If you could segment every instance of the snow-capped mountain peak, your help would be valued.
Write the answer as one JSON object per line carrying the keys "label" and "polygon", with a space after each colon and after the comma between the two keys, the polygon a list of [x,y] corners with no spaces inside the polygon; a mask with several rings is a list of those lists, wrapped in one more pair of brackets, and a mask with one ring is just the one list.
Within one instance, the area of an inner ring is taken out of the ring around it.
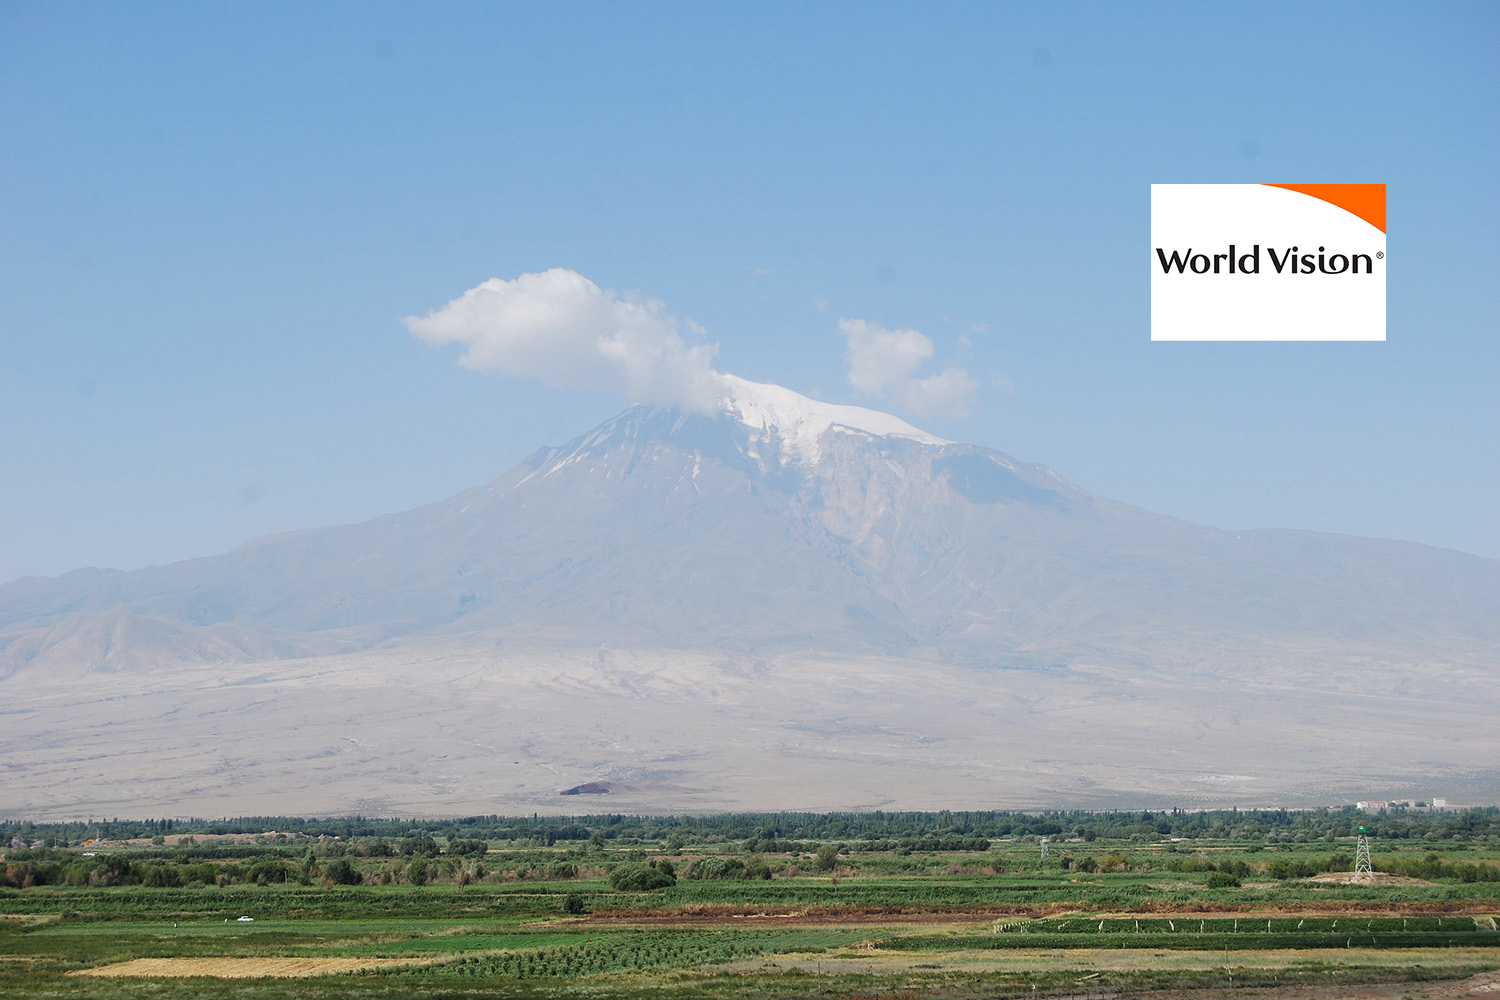
{"label": "snow-capped mountain peak", "polygon": [[932,445],[943,445],[949,442],[919,429],[891,414],[851,405],[831,404],[811,399],[779,385],[752,382],[732,375],[720,374],[719,378],[722,389],[719,404],[720,411],[735,418],[758,436],[768,439],[773,433],[779,436],[788,458],[803,464],[815,464],[821,456],[820,439],[830,429],[860,432],[876,436],[897,436]]}

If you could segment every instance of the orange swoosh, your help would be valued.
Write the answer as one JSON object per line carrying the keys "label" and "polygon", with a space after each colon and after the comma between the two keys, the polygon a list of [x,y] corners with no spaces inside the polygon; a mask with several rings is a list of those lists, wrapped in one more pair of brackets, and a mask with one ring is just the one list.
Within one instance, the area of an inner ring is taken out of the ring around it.
{"label": "orange swoosh", "polygon": [[1379,229],[1382,233],[1386,233],[1386,186],[1382,184],[1269,184],[1268,186],[1299,192],[1335,205],[1361,218]]}

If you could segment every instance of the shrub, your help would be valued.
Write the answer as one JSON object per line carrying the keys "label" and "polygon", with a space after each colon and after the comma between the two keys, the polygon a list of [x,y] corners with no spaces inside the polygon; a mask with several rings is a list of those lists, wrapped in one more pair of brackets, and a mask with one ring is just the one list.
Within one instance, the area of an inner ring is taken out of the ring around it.
{"label": "shrub", "polygon": [[174,887],[181,884],[179,876],[175,868],[164,865],[150,865],[145,868],[141,881],[142,885],[150,887]]}
{"label": "shrub", "polygon": [[650,865],[639,863],[626,863],[618,866],[610,875],[611,885],[618,891],[649,891],[672,886],[676,884],[675,876]]}
{"label": "shrub", "polygon": [[467,840],[460,839],[448,841],[446,854],[455,855],[485,855],[488,850],[488,842],[479,839]]}
{"label": "shrub", "polygon": [[745,864],[741,859],[718,857],[704,857],[692,863],[686,873],[686,877],[695,880],[735,880],[744,877]]}
{"label": "shrub", "polygon": [[[769,880],[772,876],[771,869],[763,859],[756,857],[745,860],[712,856],[699,859],[691,864],[684,874],[686,878],[696,880]],[[659,866],[669,873],[673,873],[670,864],[663,862]]]}

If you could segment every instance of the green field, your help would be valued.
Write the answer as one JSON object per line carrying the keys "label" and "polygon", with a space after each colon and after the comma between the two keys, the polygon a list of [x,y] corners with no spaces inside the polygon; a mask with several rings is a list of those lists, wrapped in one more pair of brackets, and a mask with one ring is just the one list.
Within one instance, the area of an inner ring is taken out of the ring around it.
{"label": "green field", "polygon": [[1053,834],[1045,860],[1036,833],[982,836],[943,814],[909,814],[905,831],[887,822],[879,837],[818,840],[747,820],[754,832],[738,842],[686,819],[673,820],[659,840],[618,835],[627,818],[584,817],[556,823],[571,836],[483,837],[415,826],[346,835],[287,830],[285,819],[237,832],[12,828],[0,896],[0,994],[9,997],[185,996],[440,997],[487,996],[690,997],[881,996],[976,997],[1138,993],[1161,987],[1217,995],[1231,987],[1399,983],[1415,998],[1427,987],[1500,970],[1500,818],[1483,812],[1455,834],[1419,817],[1376,844],[1374,882],[1346,883],[1353,846],[1330,813],[1301,840],[1241,827],[1225,836],[1175,837],[1172,830],[1118,836],[1119,813]]}

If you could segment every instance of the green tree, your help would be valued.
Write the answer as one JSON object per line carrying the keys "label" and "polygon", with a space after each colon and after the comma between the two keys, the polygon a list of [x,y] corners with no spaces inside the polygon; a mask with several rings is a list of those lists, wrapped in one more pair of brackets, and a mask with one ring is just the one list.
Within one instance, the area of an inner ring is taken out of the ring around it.
{"label": "green tree", "polygon": [[404,856],[436,856],[439,852],[439,848],[434,838],[425,835],[403,838],[399,844],[399,853]]}
{"label": "green tree", "polygon": [[329,881],[336,885],[357,885],[362,883],[362,878],[347,859],[341,857],[325,861],[322,867],[323,874]]}

